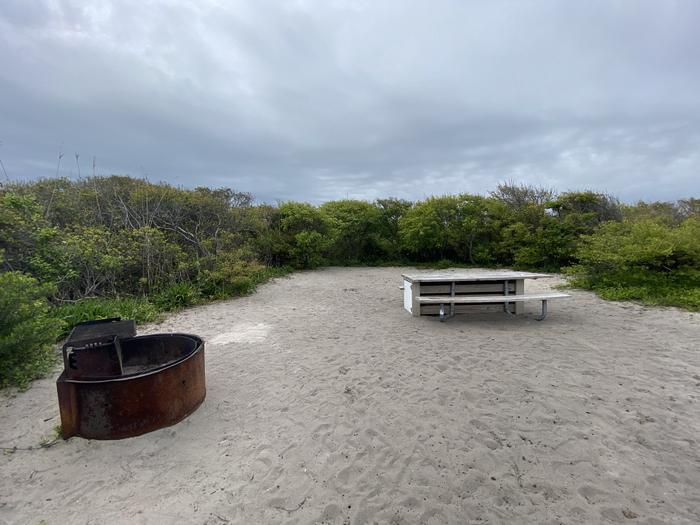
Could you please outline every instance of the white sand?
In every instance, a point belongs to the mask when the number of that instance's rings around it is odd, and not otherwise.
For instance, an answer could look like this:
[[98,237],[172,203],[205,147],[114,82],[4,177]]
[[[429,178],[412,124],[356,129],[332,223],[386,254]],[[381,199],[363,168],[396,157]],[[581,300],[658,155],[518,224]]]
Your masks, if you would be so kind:
[[[140,332],[181,331],[202,335],[207,341],[207,399],[197,412],[176,426],[132,439],[102,443],[75,438],[46,449],[17,451],[0,456],[0,522],[13,523],[281,523],[600,523],[700,523],[700,316],[683,311],[604,302],[587,292],[574,291],[574,298],[551,303],[548,320],[536,323],[537,304],[527,305],[525,315],[514,319],[501,314],[459,316],[442,325],[433,318],[414,318],[402,309],[400,268],[360,268],[299,273],[264,286],[253,296],[187,310]],[[37,445],[59,421],[54,379],[46,379],[17,396],[0,395],[0,445],[24,447]],[[529,282],[527,291],[545,290],[557,280]]]

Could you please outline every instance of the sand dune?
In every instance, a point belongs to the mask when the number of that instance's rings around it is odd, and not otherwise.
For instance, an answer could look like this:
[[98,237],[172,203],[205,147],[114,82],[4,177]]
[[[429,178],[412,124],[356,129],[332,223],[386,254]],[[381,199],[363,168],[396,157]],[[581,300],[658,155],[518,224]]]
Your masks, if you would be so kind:
[[[413,318],[402,309],[399,268],[306,271],[265,285],[253,296],[182,311],[157,326],[142,327],[140,332],[177,331],[195,333],[207,339],[207,400],[197,412],[176,426],[136,438],[106,443],[75,438],[46,449],[17,451],[0,456],[0,522],[15,523],[347,523],[700,523],[700,316],[683,311],[604,302],[587,292],[574,291],[572,299],[553,303],[547,321],[535,322],[538,304],[526,305],[526,315],[514,318],[499,314],[461,316],[442,324],[431,318]],[[28,392],[0,397],[0,444],[4,447],[34,447],[59,421],[53,378],[36,382]],[[528,283],[527,291],[547,290],[555,279]]]

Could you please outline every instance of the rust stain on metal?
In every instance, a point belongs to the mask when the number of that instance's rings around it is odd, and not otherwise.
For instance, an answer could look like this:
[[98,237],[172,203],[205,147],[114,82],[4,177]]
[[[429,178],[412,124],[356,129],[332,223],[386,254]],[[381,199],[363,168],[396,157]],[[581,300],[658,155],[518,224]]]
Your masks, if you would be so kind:
[[[205,380],[204,343],[199,337],[188,334],[158,334],[143,336],[99,340],[97,345],[84,345],[85,341],[67,342],[64,359],[66,366],[57,383],[63,437],[79,436],[91,439],[118,439],[135,436],[177,423],[193,412],[203,401],[206,395]],[[115,373],[119,365],[121,373]]]

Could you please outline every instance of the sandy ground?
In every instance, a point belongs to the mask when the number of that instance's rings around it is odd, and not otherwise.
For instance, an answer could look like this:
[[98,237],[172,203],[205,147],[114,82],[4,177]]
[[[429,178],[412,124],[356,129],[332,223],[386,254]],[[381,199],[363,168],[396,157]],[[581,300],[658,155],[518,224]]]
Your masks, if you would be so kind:
[[[572,299],[552,303],[550,317],[542,324],[533,320],[539,305],[527,305],[525,314],[515,319],[499,313],[459,316],[443,324],[430,317],[414,318],[402,309],[401,268],[357,268],[298,273],[263,286],[254,296],[186,310],[140,332],[181,331],[196,333],[207,339],[207,399],[200,409],[179,425],[132,439],[104,443],[74,438],[46,449],[14,451],[0,456],[0,522],[13,523],[493,523],[696,523],[700,521],[700,315],[680,311],[601,301],[588,292],[574,291]],[[26,393],[0,395],[0,444],[4,447],[35,447],[59,421],[53,378],[36,382]],[[557,279],[528,283],[527,291],[547,290]]]

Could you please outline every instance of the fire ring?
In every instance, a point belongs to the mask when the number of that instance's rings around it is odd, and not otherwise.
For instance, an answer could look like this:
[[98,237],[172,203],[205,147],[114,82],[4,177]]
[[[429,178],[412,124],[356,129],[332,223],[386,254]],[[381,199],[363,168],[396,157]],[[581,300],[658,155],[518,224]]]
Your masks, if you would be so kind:
[[[118,439],[136,436],[177,423],[196,410],[205,398],[204,341],[197,336],[189,334],[162,334],[128,337],[113,333],[120,330],[110,328],[109,324],[88,323],[87,329],[100,332],[90,339],[76,340],[73,333],[64,347],[64,369],[57,381],[57,386],[63,437],[79,436],[90,439]],[[130,320],[117,322],[133,324]]]

